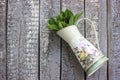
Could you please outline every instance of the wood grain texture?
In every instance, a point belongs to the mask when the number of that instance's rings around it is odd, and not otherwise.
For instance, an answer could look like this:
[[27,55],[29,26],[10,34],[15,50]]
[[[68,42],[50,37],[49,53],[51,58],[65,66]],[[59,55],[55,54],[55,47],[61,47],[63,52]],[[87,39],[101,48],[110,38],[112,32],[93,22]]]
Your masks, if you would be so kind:
[[[61,78],[63,80],[84,80],[84,72],[82,68],[81,67],[81,66],[75,56],[69,45],[64,41],[62,41],[62,66],[61,64],[62,68],[62,72],[60,73],[62,73]],[[62,10],[69,9],[73,11],[75,13],[77,13],[81,11],[84,11],[84,0],[62,0]],[[83,35],[84,35],[84,29],[83,25],[79,26],[81,27],[80,30]]]
[[[86,0],[85,5],[85,16],[93,21],[96,26],[97,26],[96,29],[98,33],[99,39],[100,47],[104,55],[107,56],[107,27],[106,23],[107,25],[106,19],[107,21],[107,10],[106,1],[104,0]],[[108,80],[107,77],[107,63],[105,63],[104,66],[103,66],[91,76],[88,78],[85,79],[87,80]],[[91,25],[90,27],[87,23],[86,25],[86,38],[95,45],[96,45],[95,40],[95,35],[91,27]]]
[[7,80],[38,80],[38,33],[39,15],[39,0],[30,0],[32,1],[24,0],[8,0],[8,15],[7,36],[7,76]]
[[6,80],[6,0],[0,0],[0,80]]
[[[109,5],[108,12],[109,10],[108,16],[108,20],[109,18],[108,23],[109,27],[108,25],[109,33],[109,38],[111,41],[111,44],[110,41],[108,42],[112,45],[108,46],[110,47],[109,51],[110,49],[109,53],[110,51],[109,56],[109,60],[110,58],[109,63],[109,80],[120,80],[120,43],[119,45],[120,41],[120,0],[110,0],[110,2],[108,2],[108,7]],[[111,30],[111,34],[110,32]]]
[[111,4],[111,0],[110,1],[108,0],[107,1],[108,6],[107,4],[108,12],[107,13],[108,17],[107,15],[108,21],[108,25],[107,23],[108,27],[107,25],[108,32],[107,30],[108,34],[108,55],[109,59],[108,66],[108,79],[110,80],[114,79],[112,77],[113,73],[112,69],[113,67],[112,65],[113,61],[112,55],[113,57],[112,53],[112,49],[111,51],[112,47],[112,40],[111,42],[112,38],[112,19],[111,21],[112,17],[111,14],[112,16],[112,12],[111,8],[112,10],[111,6],[112,8]]
[[48,19],[50,19],[51,16],[56,16],[60,11],[60,0],[40,0],[40,80],[60,80],[60,38],[55,34],[57,33],[49,31],[47,27],[47,23]]

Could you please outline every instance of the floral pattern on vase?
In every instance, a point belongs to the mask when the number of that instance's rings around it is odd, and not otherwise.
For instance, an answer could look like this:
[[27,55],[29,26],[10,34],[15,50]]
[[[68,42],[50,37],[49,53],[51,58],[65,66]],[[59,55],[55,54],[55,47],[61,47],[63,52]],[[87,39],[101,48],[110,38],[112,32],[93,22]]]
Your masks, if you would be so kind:
[[96,50],[98,49],[94,47],[90,42],[83,38],[81,39],[74,39],[71,43],[72,50],[74,51],[77,58],[84,69],[86,70],[99,59],[103,56],[99,50]]

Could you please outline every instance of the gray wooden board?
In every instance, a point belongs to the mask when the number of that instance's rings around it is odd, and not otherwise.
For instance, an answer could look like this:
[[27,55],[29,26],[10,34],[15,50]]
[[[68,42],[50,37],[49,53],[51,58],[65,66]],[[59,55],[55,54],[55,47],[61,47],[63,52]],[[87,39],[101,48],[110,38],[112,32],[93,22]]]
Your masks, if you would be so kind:
[[4,0],[0,0],[0,80],[6,80],[6,1]]
[[111,51],[112,47],[112,40],[111,42],[112,38],[112,33],[111,35],[112,31],[112,19],[111,21],[112,17],[111,14],[112,16],[111,12],[112,14],[111,10],[112,12],[111,8],[112,10],[111,5],[111,1],[107,0],[107,2],[108,6],[107,4],[108,11],[107,16],[108,14],[108,25],[107,23],[108,27],[107,25],[108,32],[107,30],[108,34],[108,55],[109,59],[108,66],[108,78],[109,80],[113,80],[112,75],[113,75],[112,72],[113,74],[112,67],[113,69],[112,63],[113,65],[113,60],[112,55],[113,57],[112,53],[112,49]]
[[60,0],[40,0],[40,80],[60,80],[60,38],[55,34],[57,33],[49,31],[47,27],[47,23],[48,19],[50,19],[51,16],[56,16],[60,11]]
[[[106,6],[107,8],[106,3],[106,1],[104,0],[86,0],[85,5],[85,16],[93,21],[96,26],[97,26],[96,29],[98,33],[99,39],[100,47],[104,55],[107,56],[107,27],[106,23],[107,25],[106,19],[107,21],[107,11]],[[104,66],[103,66],[91,76],[88,78],[85,79],[88,80],[107,80],[107,63],[105,63]],[[95,35],[91,27],[91,25],[90,27],[87,23],[86,25],[86,38],[95,45],[96,45],[95,40]]]
[[8,28],[7,31],[7,80],[38,80],[38,33],[39,15],[39,0],[30,0],[32,1],[24,0],[8,0],[8,13],[7,17],[8,17],[7,23],[8,21],[7,28]]
[[[109,56],[109,60],[110,58],[109,63],[109,70],[108,68],[109,72],[109,80],[120,80],[120,43],[119,45],[120,41],[120,0],[110,0],[110,2],[108,2],[108,6],[112,6],[108,8],[110,9],[108,9],[110,13],[107,14],[109,15],[108,18],[109,19],[108,22],[109,27],[108,28],[110,33],[110,30],[112,30],[111,33],[113,34],[109,34],[109,39],[111,40],[108,40],[112,42],[111,43],[109,42],[111,44],[110,47],[109,51],[110,49],[109,53],[110,51]],[[109,17],[110,16],[112,17]],[[109,25],[110,24],[112,25]]]
[[[75,56],[69,45],[64,41],[62,41],[62,69],[60,70],[62,70],[61,74],[62,72],[61,79],[64,80],[84,80],[84,72],[82,68],[81,67],[81,66]],[[62,10],[69,9],[73,11],[75,13],[77,13],[81,11],[84,11],[84,0],[62,0]],[[81,33],[84,33],[84,29],[83,24],[80,29]]]

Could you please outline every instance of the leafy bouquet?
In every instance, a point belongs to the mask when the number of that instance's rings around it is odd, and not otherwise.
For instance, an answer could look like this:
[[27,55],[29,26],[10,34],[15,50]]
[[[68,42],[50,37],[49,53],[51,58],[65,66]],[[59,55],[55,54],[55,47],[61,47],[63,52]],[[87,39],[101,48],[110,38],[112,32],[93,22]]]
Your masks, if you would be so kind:
[[61,29],[71,25],[75,25],[75,24],[81,16],[82,16],[83,12],[81,12],[75,15],[72,13],[73,12],[67,9],[66,10],[61,12],[59,15],[54,18],[55,17],[51,17],[49,21],[48,22],[48,28],[52,30],[57,31]]

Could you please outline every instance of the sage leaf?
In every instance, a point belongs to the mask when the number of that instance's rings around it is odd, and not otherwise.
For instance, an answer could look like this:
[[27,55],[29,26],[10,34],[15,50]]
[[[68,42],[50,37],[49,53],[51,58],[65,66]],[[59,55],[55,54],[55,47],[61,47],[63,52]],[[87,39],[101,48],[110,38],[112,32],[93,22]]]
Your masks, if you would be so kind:
[[59,30],[58,26],[53,24],[50,25],[49,23],[48,27],[49,29],[54,30]]
[[52,16],[48,22],[50,24],[57,24],[55,19],[54,19]]
[[80,13],[75,15],[74,19],[74,23],[77,22],[78,19],[82,16],[83,12]]
[[68,26],[69,26],[74,24],[74,16],[71,16],[69,22]]

